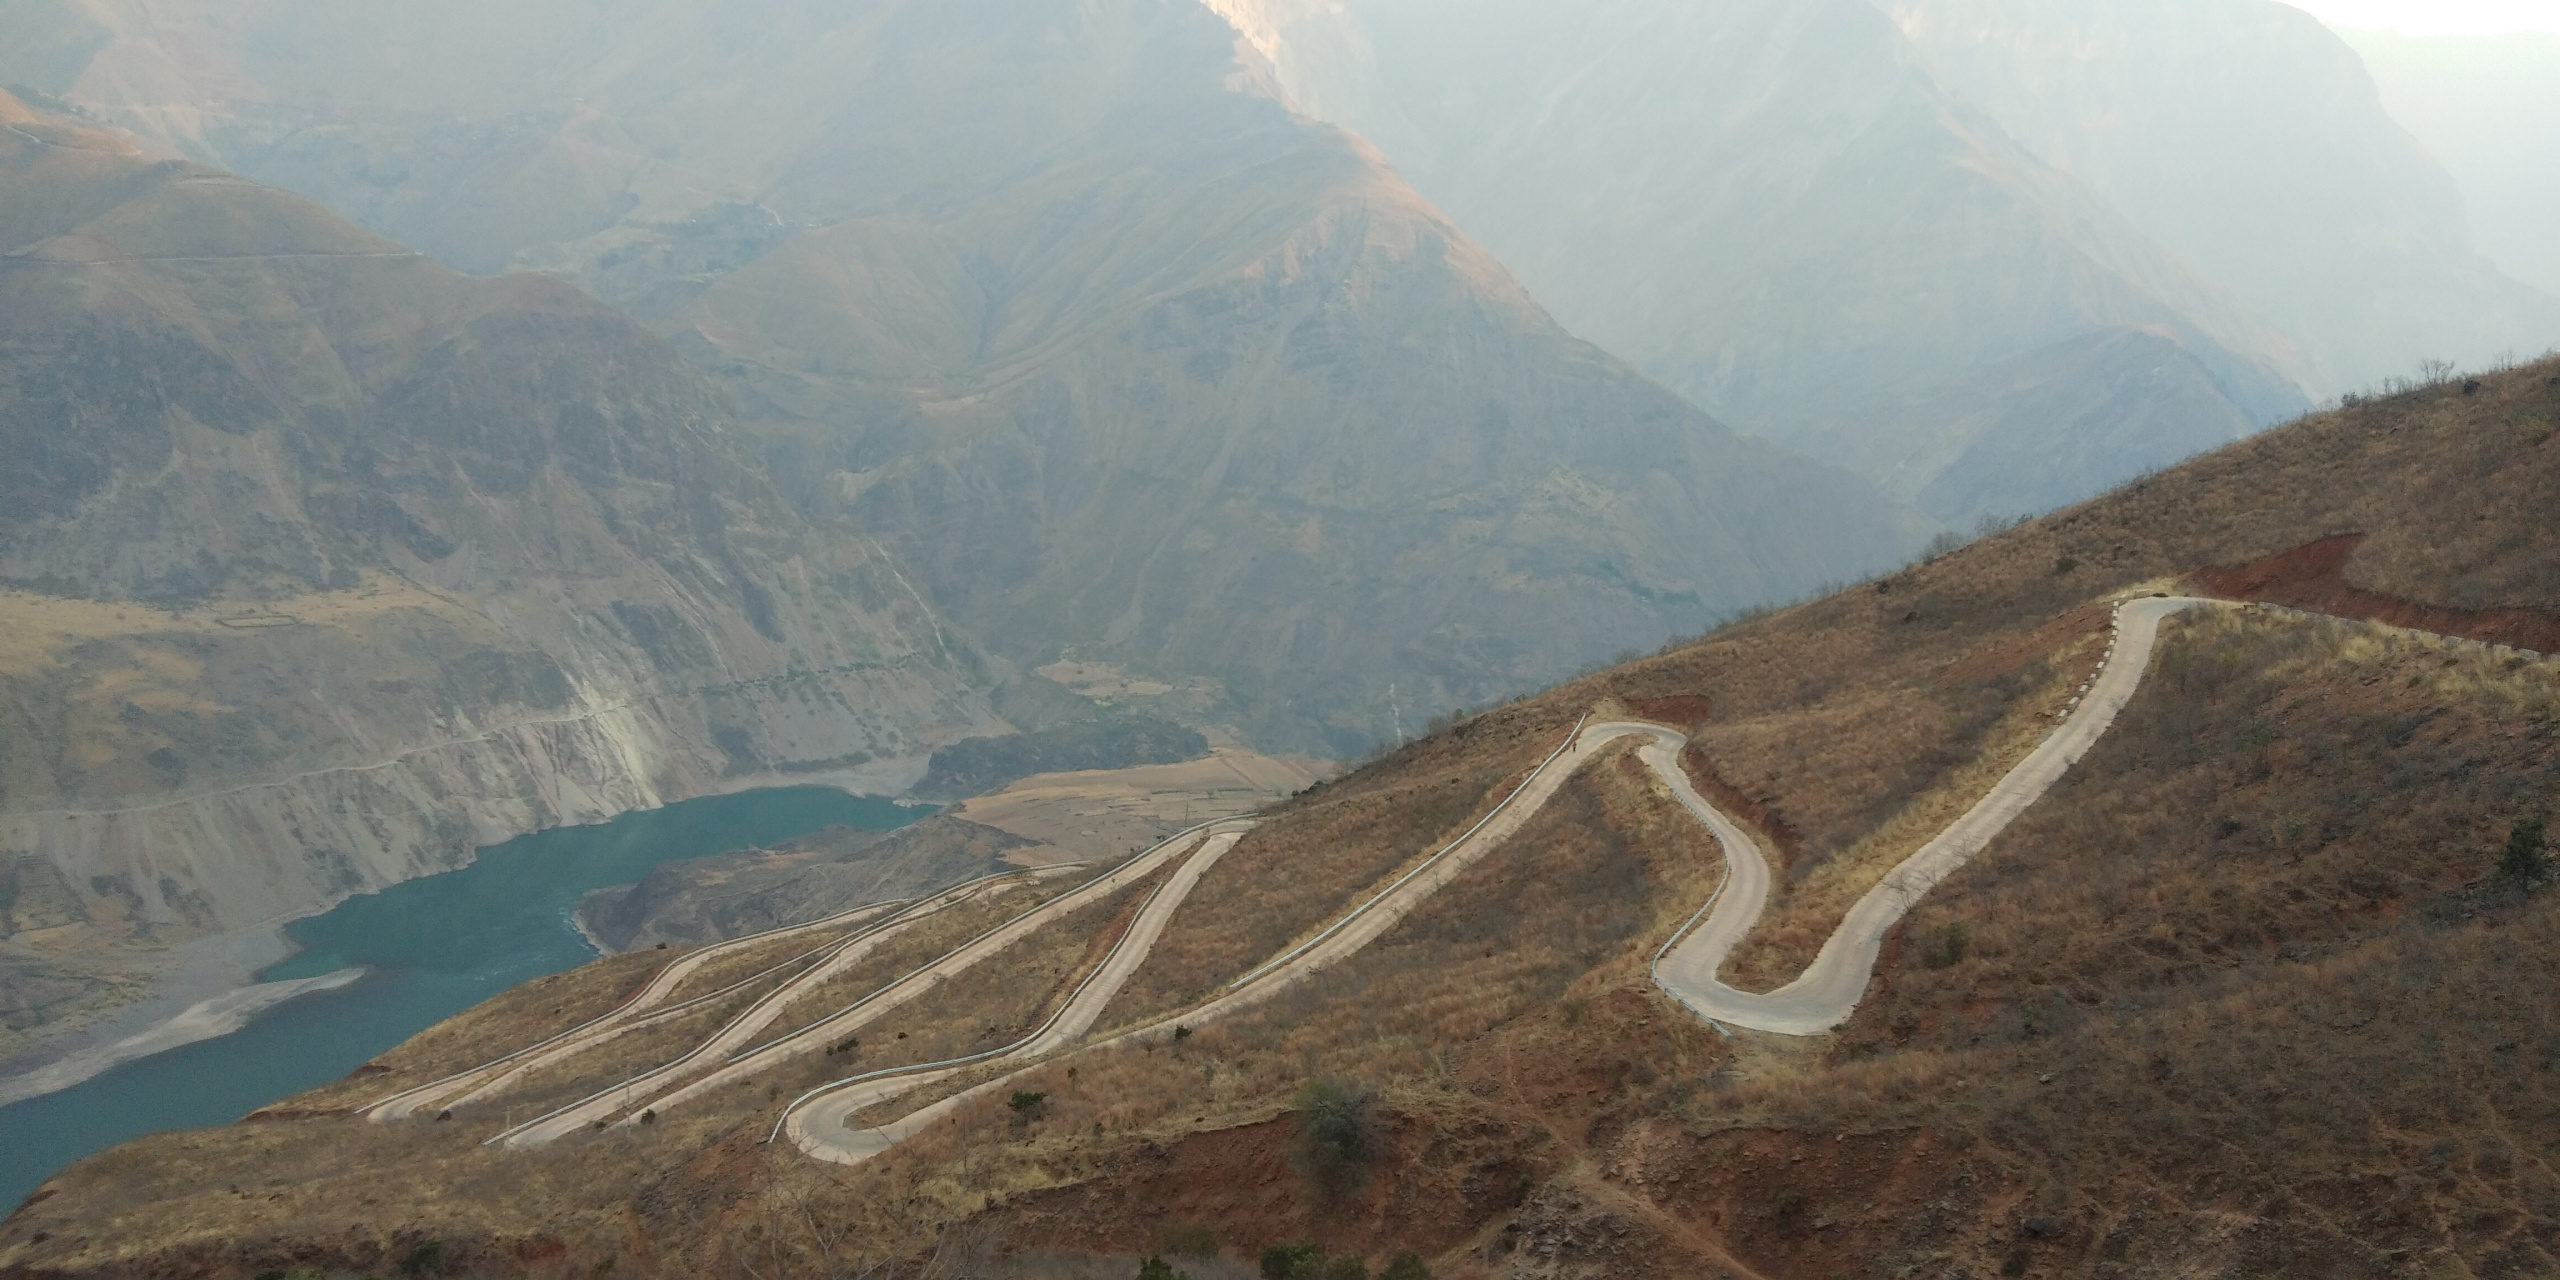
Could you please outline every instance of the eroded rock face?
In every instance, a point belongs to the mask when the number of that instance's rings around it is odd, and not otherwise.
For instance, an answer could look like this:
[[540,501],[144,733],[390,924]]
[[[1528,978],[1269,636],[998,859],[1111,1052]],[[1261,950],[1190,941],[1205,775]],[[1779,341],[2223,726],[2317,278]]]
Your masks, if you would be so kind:
[[[1293,113],[1226,21],[1196,4],[879,0],[821,9],[665,0],[614,13],[576,6],[259,4],[159,9],[149,29],[92,14],[74,67],[39,61],[33,42],[0,40],[0,67],[196,155],[313,195],[339,212],[472,271],[529,266],[573,280],[637,316],[720,381],[795,504],[843,512],[899,560],[917,590],[996,655],[1026,670],[1072,654],[1218,697],[1207,720],[1236,725],[1266,749],[1352,755],[1457,705],[1480,705],[1759,602],[1896,561],[1927,537],[1921,520],[1847,475],[1746,439],[1572,335],[1365,141]],[[145,100],[189,102],[200,127],[173,128]]]
[[748,849],[709,858],[662,864],[636,885],[594,891],[582,902],[577,915],[587,935],[609,948],[626,951],[661,945],[699,945],[834,915],[866,903],[921,894],[958,881],[1007,870],[1006,855],[1034,847],[1033,842],[957,818],[938,816],[887,833],[833,826],[770,849]]
[[311,911],[345,895],[461,864],[476,844],[688,797],[745,777],[808,769],[869,770],[894,792],[940,739],[1001,725],[973,690],[981,674],[873,544],[813,519],[783,501],[702,377],[645,330],[563,284],[527,277],[473,281],[303,201],[191,163],[155,160],[123,141],[8,101],[0,170],[0,453],[13,459],[0,512],[0,600],[11,634],[0,659],[0,942],[30,979],[11,1024],[43,1022],[65,968],[100,983],[114,952]]

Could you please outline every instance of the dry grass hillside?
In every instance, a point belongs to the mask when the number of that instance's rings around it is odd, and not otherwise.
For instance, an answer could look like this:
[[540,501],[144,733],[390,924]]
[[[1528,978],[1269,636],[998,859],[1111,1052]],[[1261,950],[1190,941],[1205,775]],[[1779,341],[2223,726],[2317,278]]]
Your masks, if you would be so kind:
[[0,481],[0,1039],[0,1060],[70,1014],[128,995],[169,943],[313,911],[346,894],[460,864],[477,844],[734,786],[738,778],[924,756],[941,738],[998,725],[982,694],[989,681],[871,543],[789,506],[705,379],[643,328],[564,284],[527,275],[476,280],[428,261],[305,200],[201,165],[154,158],[125,138],[0,97]]
[[[2496,870],[2511,832],[2560,788],[2560,683],[2550,666],[2371,623],[2232,606],[2173,621],[2135,701],[2073,774],[1906,922],[1857,1013],[1826,1037],[1721,1036],[1654,992],[1646,961],[1716,882],[1715,849],[1623,751],[1596,760],[1514,838],[1364,951],[1274,1002],[1184,1036],[1065,1056],[1010,1087],[1047,1096],[1021,1111],[993,1098],[865,1166],[838,1169],[760,1144],[796,1077],[651,1127],[503,1157],[477,1147],[501,1117],[370,1127],[337,1112],[378,1081],[287,1102],[269,1122],[143,1140],[75,1166],[0,1227],[0,1275],[237,1275],[381,1271],[432,1243],[457,1275],[835,1275],[939,1256],[927,1274],[1074,1274],[1069,1262],[1211,1243],[1234,1261],[1296,1238],[1369,1260],[1413,1249],[1441,1276],[2523,1276],[2560,1267],[2560,1112],[2551,1083],[2560,1052],[2560,888]],[[2417,610],[2450,631],[2551,625],[2560,361],[2413,392],[2306,421],[1922,565],[1471,717],[1280,804],[1205,880],[1104,1024],[1182,1009],[1469,825],[1591,709],[1696,726],[1688,764],[1784,858],[1780,887],[1743,976],[1783,978],[1856,889],[1962,805],[2085,668],[2107,597],[2245,572],[2271,597],[2299,591]],[[1039,939],[898,1021],[919,1052],[1003,1035],[1092,956],[1083,936]],[[495,1000],[384,1060],[526,1040],[640,980],[625,957]],[[1304,1159],[1302,1088],[1332,1078],[1369,1101],[1357,1160]],[[2352,555],[2282,556],[2356,535]]]

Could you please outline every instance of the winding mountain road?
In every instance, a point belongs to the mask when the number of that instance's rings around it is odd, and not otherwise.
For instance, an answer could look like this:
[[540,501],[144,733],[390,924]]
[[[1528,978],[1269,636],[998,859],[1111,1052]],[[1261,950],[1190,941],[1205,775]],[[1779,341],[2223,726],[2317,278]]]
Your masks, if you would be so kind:
[[966,1099],[982,1095],[991,1085],[975,1088],[896,1122],[897,1137],[882,1130],[848,1130],[846,1119],[867,1108],[987,1061],[1036,1060],[1081,1039],[1141,964],[1198,881],[1245,834],[1242,828],[1214,833],[1144,905],[1126,933],[1100,965],[1043,1026],[1018,1043],[961,1061],[887,1069],[831,1083],[802,1096],[789,1107],[776,1133],[787,1129],[802,1150],[823,1149],[832,1141],[856,1144],[862,1151],[850,1164],[883,1150]]
[[[663,1113],[724,1085],[742,1082],[791,1059],[815,1053],[1064,916],[1113,895],[1157,872],[1204,836],[1216,836],[1222,823],[1213,822],[1190,829],[999,925],[825,1017],[772,1041],[747,1047],[790,1006],[860,958],[851,948],[772,992],[693,1050],[652,1070],[605,1087],[569,1105],[500,1133],[490,1143],[516,1149],[542,1146],[579,1131],[620,1120],[631,1123],[642,1110]],[[1064,868],[1048,868],[1030,875],[1056,874]],[[897,918],[904,923],[916,909]]]
[[689,951],[656,971],[627,1001],[593,1020],[517,1052],[378,1100],[360,1111],[367,1119],[385,1123],[444,1105],[462,1105],[500,1089],[530,1071],[558,1061],[753,982],[809,956],[796,957],[723,990],[661,1010],[659,1006],[702,966],[740,951],[791,936],[856,925],[904,905],[901,901],[870,904],[814,921],[750,935]]
[[2161,620],[2209,601],[2190,598],[2144,598],[2118,607],[2108,659],[2063,723],[1956,822],[1890,871],[1849,910],[1803,975],[1774,991],[1760,995],[1732,989],[1715,976],[1725,960],[1755,925],[1767,901],[1771,876],[1764,854],[1743,830],[1699,795],[1677,762],[1679,736],[1659,731],[1640,754],[1689,812],[1709,828],[1723,846],[1731,872],[1706,924],[1671,947],[1655,966],[1655,980],[1666,992],[1703,1017],[1732,1025],[1793,1035],[1820,1035],[1846,1019],[1864,994],[1886,935],[1921,897],[1978,853],[2063,776],[2105,732],[2137,689],[2148,664]]
[[[1957,821],[1885,874],[1847,913],[1802,976],[1775,991],[1751,994],[1726,985],[1716,973],[1759,920],[1772,892],[1769,861],[1745,829],[1702,796],[1678,763],[1686,736],[1661,725],[1629,721],[1583,722],[1472,829],[1411,865],[1381,890],[1237,980],[1209,1002],[1082,1047],[1101,1048],[1216,1020],[1271,999],[1364,948],[1515,835],[1586,764],[1625,739],[1641,739],[1636,755],[1723,849],[1724,876],[1707,903],[1656,957],[1652,977],[1667,994],[1712,1023],[1798,1036],[1826,1033],[1850,1015],[1870,983],[1883,940],[1915,902],[1980,851],[2059,780],[2103,735],[2140,685],[2163,619],[2210,601],[2152,596],[2119,602],[2106,660],[2066,706],[2061,724]],[[866,1161],[1081,1041],[1148,955],[1204,874],[1256,824],[1236,817],[1197,826],[986,932],[826,1017],[765,1044],[746,1047],[790,1005],[875,948],[877,938],[992,887],[984,881],[956,887],[747,980],[815,959],[689,1053],[489,1140],[512,1149],[543,1145],[583,1129],[634,1123],[641,1108],[663,1111],[817,1050],[1063,917],[1172,867],[1101,962],[1037,1030],[1014,1044],[962,1059],[879,1070],[821,1086],[788,1105],[773,1131],[813,1157],[843,1164]],[[743,986],[658,1009],[689,974],[716,956],[797,932],[862,923],[858,912],[707,948],[671,965],[616,1011],[516,1054],[385,1099],[367,1110],[377,1120],[412,1114],[443,1098],[481,1099],[549,1063]],[[847,1121],[864,1110],[990,1061],[1022,1065],[882,1126],[853,1130]]]
[[[1239,979],[1227,993],[1204,1005],[1088,1046],[1096,1049],[1214,1020],[1267,1000],[1363,947],[1525,825],[1580,767],[1623,738],[1646,738],[1637,754],[1726,851],[1727,876],[1709,900],[1705,925],[1677,935],[1655,964],[1654,979],[1671,996],[1709,1021],[1798,1036],[1825,1033],[1847,1017],[1869,986],[1883,938],[1921,896],[1973,857],[2067,772],[2106,731],[2139,686],[2163,618],[2212,601],[2161,597],[2120,602],[2104,665],[2070,702],[2064,723],[1950,827],[1899,864],[1851,908],[1802,977],[1765,995],[1734,990],[1715,976],[1725,959],[1756,924],[1768,900],[1771,879],[1767,858],[1743,828],[1701,796],[1677,761],[1686,736],[1663,726],[1636,722],[1584,723],[1476,827],[1313,937]],[[814,1090],[788,1107],[776,1130],[810,1157],[842,1164],[860,1164],[942,1120],[962,1106],[1005,1089],[1035,1062],[874,1128],[849,1129],[849,1116],[966,1068],[958,1065],[878,1073]]]

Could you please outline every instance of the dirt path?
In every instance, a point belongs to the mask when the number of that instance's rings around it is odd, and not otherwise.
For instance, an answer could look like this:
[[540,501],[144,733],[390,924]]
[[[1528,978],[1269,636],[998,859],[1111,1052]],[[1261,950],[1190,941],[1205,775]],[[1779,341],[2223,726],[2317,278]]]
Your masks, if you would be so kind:
[[[1586,763],[1622,739],[1643,738],[1639,756],[1726,850],[1727,874],[1710,900],[1706,924],[1667,946],[1655,965],[1655,980],[1673,997],[1711,1021],[1794,1035],[1823,1034],[1845,1018],[1865,992],[1885,935],[1923,894],[1969,860],[2067,772],[2105,732],[2141,682],[2161,620],[2207,600],[2150,597],[2119,604],[2106,664],[2072,701],[2064,723],[1957,822],[1894,868],[1848,912],[1804,975],[1775,993],[1736,992],[1714,976],[1725,958],[1758,921],[1772,886],[1767,859],[1744,829],[1701,796],[1677,761],[1686,736],[1662,726],[1635,722],[1584,723],[1481,823],[1327,928],[1236,981],[1227,993],[1205,1005],[1090,1046],[1099,1048],[1210,1021],[1269,999],[1362,948],[1516,832]],[[842,1082],[796,1101],[776,1127],[806,1154],[835,1163],[858,1164],[941,1121],[962,1105],[1005,1089],[1020,1072],[1007,1073],[874,1129],[848,1130],[845,1118],[963,1069],[938,1066]],[[1132,969],[1143,956],[1132,933],[1121,945]]]
[[378,1122],[397,1120],[444,1105],[462,1105],[493,1093],[529,1072],[556,1062],[758,980],[808,956],[797,957],[731,987],[663,1010],[658,1007],[703,965],[750,947],[797,935],[855,926],[906,904],[899,902],[868,904],[824,919],[751,935],[693,950],[657,970],[639,991],[607,1014],[518,1052],[385,1098],[363,1108],[359,1114]]
[[[1851,908],[1801,977],[1766,994],[1736,991],[1715,976],[1726,958],[1756,924],[1769,895],[1770,877],[1765,855],[1743,830],[1699,795],[1677,762],[1678,735],[1658,730],[1641,755],[1689,812],[1710,828],[1725,850],[1731,877],[1704,925],[1667,950],[1655,967],[1655,980],[1671,996],[1711,1021],[1793,1035],[1820,1035],[1845,1020],[1867,988],[1885,936],[1919,898],[1974,856],[2063,776],[2108,729],[2140,684],[2162,619],[2208,601],[2189,598],[2145,598],[2118,607],[2108,659],[2061,726],[1961,818],[1894,868]],[[1643,726],[1605,726],[1639,731]]]
[[869,1107],[950,1076],[982,1061],[1035,1060],[1081,1039],[1137,969],[1198,881],[1245,833],[1240,827],[1215,834],[1152,895],[1114,949],[1043,1027],[1017,1044],[960,1062],[891,1069],[822,1086],[792,1103],[775,1133],[787,1132],[805,1153],[839,1163],[859,1163],[934,1122],[967,1099],[982,1095],[1018,1075],[1017,1071],[919,1111],[881,1130],[851,1130],[846,1121]]
[[[720,1086],[756,1076],[783,1062],[818,1051],[1016,943],[1046,925],[1143,880],[1192,846],[1214,823],[1181,834],[992,929],[829,1016],[769,1043],[745,1048],[791,1004],[868,953],[869,948],[850,948],[771,992],[699,1046],[669,1063],[598,1091],[574,1103],[503,1132],[490,1142],[510,1148],[542,1147],[574,1132],[621,1119],[629,1123],[638,1109],[663,1112],[697,1099]],[[1045,877],[1070,868],[1044,868],[1014,877]],[[955,890],[926,904],[956,905]],[[908,922],[916,908],[897,920]]]

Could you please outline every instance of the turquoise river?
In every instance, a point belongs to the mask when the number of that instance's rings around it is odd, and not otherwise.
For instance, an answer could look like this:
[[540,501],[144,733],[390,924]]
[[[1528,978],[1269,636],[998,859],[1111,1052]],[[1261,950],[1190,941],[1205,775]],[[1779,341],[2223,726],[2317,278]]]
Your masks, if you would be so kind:
[[543,831],[483,849],[465,869],[399,884],[287,926],[298,952],[259,975],[262,981],[311,977],[359,965],[368,971],[351,985],[302,995],[261,1013],[239,1031],[128,1062],[73,1087],[0,1108],[0,1213],[14,1206],[49,1176],[86,1155],[149,1132],[223,1124],[287,1096],[331,1081],[432,1024],[521,982],[577,966],[595,954],[570,923],[569,911],[591,889],[635,881],[659,863],[782,841],[836,824],[883,831],[915,821],[933,810],[813,786],[772,789],[692,800],[598,824]]

